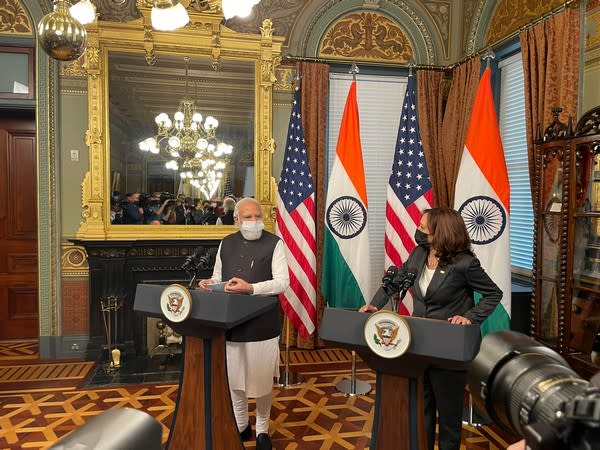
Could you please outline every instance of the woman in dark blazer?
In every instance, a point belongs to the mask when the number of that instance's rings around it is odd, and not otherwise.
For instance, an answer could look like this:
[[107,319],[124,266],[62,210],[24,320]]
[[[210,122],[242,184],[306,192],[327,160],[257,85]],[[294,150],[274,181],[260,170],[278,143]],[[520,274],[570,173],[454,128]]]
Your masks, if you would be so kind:
[[[454,324],[481,324],[492,312],[502,297],[502,292],[483,269],[471,249],[471,242],[463,220],[458,212],[449,208],[434,208],[424,212],[415,235],[417,246],[400,269],[396,279],[403,280],[410,271],[416,275],[412,291],[414,305],[413,316],[444,320]],[[459,450],[461,441],[462,415],[466,371],[432,366],[426,370],[424,378],[426,434],[428,450],[434,449],[436,411],[439,419],[439,450]],[[386,305],[386,296],[376,295],[371,303],[362,307],[361,311],[374,312]],[[475,290],[483,296],[475,306],[474,299]]]

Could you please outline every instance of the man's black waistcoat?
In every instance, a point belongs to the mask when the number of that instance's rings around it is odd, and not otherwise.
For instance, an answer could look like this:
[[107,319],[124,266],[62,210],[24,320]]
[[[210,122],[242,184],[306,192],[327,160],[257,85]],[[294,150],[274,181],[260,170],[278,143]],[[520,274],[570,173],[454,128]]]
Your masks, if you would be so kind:
[[[250,283],[255,283],[272,279],[271,265],[274,249],[280,238],[264,230],[259,240],[247,240],[238,232],[228,236],[223,240],[220,253],[222,265],[222,280],[226,281],[233,277],[239,277]],[[275,308],[262,315],[236,327],[229,331],[227,335],[227,340],[237,342],[262,341],[278,336],[281,330],[279,314],[279,308]],[[248,301],[252,301],[252,296],[248,296]]]

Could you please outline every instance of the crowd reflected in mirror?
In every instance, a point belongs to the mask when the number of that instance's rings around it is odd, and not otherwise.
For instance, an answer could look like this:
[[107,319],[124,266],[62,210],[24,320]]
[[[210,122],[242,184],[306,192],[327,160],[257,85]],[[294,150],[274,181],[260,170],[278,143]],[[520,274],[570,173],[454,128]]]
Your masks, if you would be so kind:
[[182,194],[176,195],[164,192],[154,192],[150,194],[139,192],[134,192],[123,194],[115,190],[111,197],[111,207],[110,214],[111,224],[184,225],[234,225],[233,213],[237,199],[231,196],[203,199],[188,197]]

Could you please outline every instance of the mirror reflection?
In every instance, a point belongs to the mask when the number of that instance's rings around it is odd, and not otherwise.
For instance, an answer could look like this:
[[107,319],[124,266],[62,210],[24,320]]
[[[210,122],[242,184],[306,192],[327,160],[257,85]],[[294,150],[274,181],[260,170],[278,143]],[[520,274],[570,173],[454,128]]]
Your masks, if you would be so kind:
[[227,225],[231,202],[224,199],[254,195],[254,181],[255,66],[252,61],[222,60],[215,71],[208,57],[189,55],[169,55],[159,54],[154,65],[148,65],[143,54],[120,51],[108,51],[108,92],[109,102],[111,224],[179,224]]

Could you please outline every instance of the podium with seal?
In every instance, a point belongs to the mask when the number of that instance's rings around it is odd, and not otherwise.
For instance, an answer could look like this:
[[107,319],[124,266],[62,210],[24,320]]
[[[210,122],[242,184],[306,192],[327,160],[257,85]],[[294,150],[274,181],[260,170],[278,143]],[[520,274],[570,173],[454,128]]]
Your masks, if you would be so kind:
[[172,450],[231,450],[244,448],[234,419],[228,384],[226,362],[226,338],[241,341],[247,340],[256,324],[275,323],[273,330],[261,328],[263,333],[278,335],[279,319],[279,302],[277,297],[265,297],[213,292],[189,291],[178,285],[165,286],[144,284],[139,284],[136,290],[134,310],[145,315],[166,319],[169,326],[184,337],[183,351],[184,355],[183,369],[173,421],[166,448]]
[[454,325],[445,321],[405,316],[385,311],[372,314],[342,309],[329,308],[324,311],[319,337],[326,343],[353,350],[376,372],[376,394],[375,413],[372,428],[370,450],[426,450],[426,442],[424,416],[423,375],[426,368],[433,365],[454,368],[464,368],[477,354],[481,338],[479,325]]

